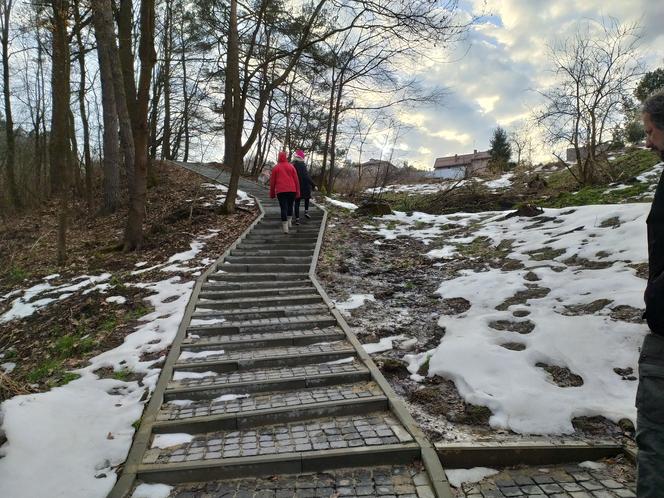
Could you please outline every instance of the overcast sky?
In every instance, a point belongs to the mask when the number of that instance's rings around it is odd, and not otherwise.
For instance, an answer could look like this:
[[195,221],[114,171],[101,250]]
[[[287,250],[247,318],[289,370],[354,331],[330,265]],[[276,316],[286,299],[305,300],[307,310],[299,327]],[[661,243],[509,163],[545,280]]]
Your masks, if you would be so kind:
[[[547,56],[547,46],[557,39],[564,38],[575,31],[579,23],[589,19],[600,20],[604,17],[616,17],[621,23],[639,22],[642,28],[641,52],[648,71],[664,66],[664,1],[658,0],[503,0],[462,0],[462,9],[479,13],[482,9],[488,14],[474,26],[463,41],[446,54],[447,62],[421,66],[421,77],[429,85],[444,86],[450,91],[443,105],[432,108],[401,111],[400,118],[412,126],[397,143],[392,162],[406,161],[424,169],[432,169],[435,157],[487,150],[492,131],[498,125],[511,129],[523,126],[534,108],[542,103],[534,89],[543,87],[551,79],[550,66]],[[550,151],[542,148],[535,159],[546,159]],[[364,160],[381,153],[374,150],[363,155]],[[382,143],[383,139],[376,137],[375,142]]]

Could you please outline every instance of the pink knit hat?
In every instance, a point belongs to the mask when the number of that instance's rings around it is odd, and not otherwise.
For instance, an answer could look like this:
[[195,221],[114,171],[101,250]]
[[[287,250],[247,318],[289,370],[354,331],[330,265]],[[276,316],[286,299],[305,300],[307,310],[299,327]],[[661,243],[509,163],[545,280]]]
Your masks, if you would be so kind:
[[295,152],[295,156],[300,159],[303,160],[305,159],[305,154],[303,150],[299,149]]

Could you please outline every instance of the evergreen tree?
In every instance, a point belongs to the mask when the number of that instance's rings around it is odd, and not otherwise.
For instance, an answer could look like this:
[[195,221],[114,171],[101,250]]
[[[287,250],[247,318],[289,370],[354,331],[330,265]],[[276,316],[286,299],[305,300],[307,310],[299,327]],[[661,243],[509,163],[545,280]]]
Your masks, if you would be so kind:
[[646,73],[640,81],[634,93],[634,95],[638,98],[640,102],[644,102],[647,97],[656,90],[664,89],[664,68],[660,68],[653,71]]
[[502,127],[498,127],[494,130],[492,138],[490,141],[490,152],[491,158],[489,163],[491,168],[502,172],[508,168],[511,155],[511,146],[506,132]]

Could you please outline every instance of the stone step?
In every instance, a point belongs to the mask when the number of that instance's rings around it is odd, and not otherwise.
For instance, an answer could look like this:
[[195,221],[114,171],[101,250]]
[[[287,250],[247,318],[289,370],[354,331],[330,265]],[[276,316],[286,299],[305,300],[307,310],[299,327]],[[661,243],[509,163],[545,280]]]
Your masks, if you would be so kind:
[[260,255],[255,256],[237,255],[230,255],[225,258],[225,262],[236,264],[243,264],[247,265],[258,264],[305,264],[311,266],[312,254],[304,256],[282,256]]
[[267,251],[271,254],[275,251],[293,251],[313,253],[315,249],[316,243],[306,241],[303,243],[286,240],[287,241],[257,242],[249,241],[243,242],[236,247],[236,250],[241,251]]
[[[246,292],[259,292],[270,291],[277,295],[285,295],[279,293],[282,292],[286,295],[290,292],[295,292],[301,289],[315,289],[310,279],[306,281],[271,281],[259,282],[255,281],[239,282],[209,281],[203,284],[202,288],[204,291],[229,293],[229,295],[234,295],[239,296]],[[265,295],[263,294],[255,294],[258,295]],[[253,294],[246,294],[249,296]]]
[[271,231],[267,232],[255,231],[250,232],[242,241],[249,241],[254,242],[266,240],[275,241],[295,243],[300,242],[316,242],[318,238],[318,232],[305,233],[299,233],[294,229],[288,233],[285,233],[277,231]]
[[239,246],[232,250],[230,254],[231,256],[244,257],[259,257],[263,256],[268,257],[299,257],[310,258],[313,256],[314,248],[302,250],[298,249],[279,249],[251,248],[243,248]]
[[194,334],[202,336],[207,336],[215,334],[233,334],[269,332],[304,329],[317,327],[322,328],[337,325],[336,319],[331,315],[318,315],[314,316],[292,317],[285,318],[259,319],[246,321],[230,322],[225,322],[209,325],[199,325],[191,326],[187,329],[190,334]]
[[[300,222],[300,224],[295,224],[294,219],[289,228],[289,234],[301,234],[318,235],[321,227],[320,221],[313,221],[309,220],[306,222]],[[278,220],[263,220],[254,227],[251,233],[281,233],[283,225],[280,219]]]
[[183,399],[165,402],[158,413],[157,420],[161,422],[227,414],[243,414],[259,410],[264,410],[287,407],[297,407],[322,402],[329,402],[370,398],[380,396],[384,394],[374,381],[361,381],[359,382],[319,387],[313,387],[296,390],[267,392],[250,394],[241,393],[237,394],[227,394],[212,399],[190,400]]
[[331,342],[342,340],[346,337],[342,329],[335,327],[321,329],[293,330],[278,332],[253,333],[218,336],[190,337],[183,339],[182,348],[186,350],[204,350],[210,347],[216,347],[227,350],[254,348],[264,348],[282,346],[298,346],[312,344],[324,341]]
[[[173,367],[174,372],[205,372],[224,373],[233,371],[242,370],[323,363],[336,361],[354,357],[357,353],[350,343],[343,340],[330,343],[317,343],[299,346],[287,346],[262,349],[224,351],[216,346],[208,346],[205,351],[182,351],[180,358]],[[185,356],[203,354],[207,356],[190,358]]]
[[244,299],[251,299],[256,300],[259,298],[272,297],[276,299],[290,296],[294,297],[304,295],[313,295],[316,289],[312,286],[305,286],[304,282],[297,286],[289,286],[278,288],[273,285],[268,287],[261,287],[253,289],[249,287],[228,289],[225,285],[204,284],[203,288],[200,294],[201,301],[205,300],[210,302],[221,301],[228,299],[233,299],[237,300]]
[[374,411],[383,411],[388,409],[387,398],[373,381],[355,384],[260,394],[256,396],[244,395],[226,395],[211,400],[195,401],[182,400],[164,404],[157,416],[154,433],[186,432],[192,434],[217,430],[244,429],[264,425],[343,415],[359,415]]
[[270,244],[275,243],[288,243],[292,244],[299,243],[316,243],[318,238],[317,234],[298,233],[294,231],[288,233],[278,232],[262,233],[251,231],[243,240],[243,242],[264,243]]
[[311,267],[311,263],[280,263],[282,264],[266,263],[240,264],[227,262],[217,267],[217,270],[229,273],[257,273],[264,274],[272,272],[279,273],[307,273]]
[[[319,227],[305,227],[302,225],[294,225],[289,228],[288,236],[298,235],[296,236],[318,237],[319,231],[320,233]],[[283,234],[281,225],[277,226],[271,227],[257,227],[252,230],[251,234],[255,235],[272,236],[280,236]]]
[[327,313],[329,310],[328,306],[322,303],[287,305],[272,305],[261,302],[254,301],[253,307],[249,308],[237,308],[221,310],[208,309],[204,309],[203,305],[199,304],[200,308],[195,311],[192,316],[192,321],[196,320],[197,324],[205,325],[204,320],[217,321],[223,319],[229,321],[243,321],[270,318],[278,318],[299,316],[306,315],[317,315]]
[[224,272],[223,271],[210,274],[208,278],[210,280],[227,281],[246,281],[263,282],[283,280],[284,281],[297,281],[304,280],[309,281],[309,277],[307,272],[291,273],[242,273]]
[[[263,293],[259,300],[255,294],[247,297],[221,299],[217,298],[211,299],[210,298],[200,299],[197,304],[197,309],[229,310],[246,309],[253,308],[260,305],[264,307],[279,306],[290,307],[294,305],[322,304],[323,300],[321,296],[312,292],[314,290],[305,288],[310,293],[285,292],[281,294],[274,295],[268,291]],[[200,297],[204,297],[210,293],[201,291]]]
[[257,477],[233,478],[177,485],[171,492],[171,496],[180,497],[195,497],[203,488],[209,497],[235,497],[248,496],[265,497],[281,497],[288,498],[304,496],[328,497],[356,497],[375,498],[379,497],[422,498],[436,496],[427,474],[420,460],[408,463],[383,466],[368,465],[355,468],[346,468],[307,473],[280,474],[267,477]]
[[151,447],[145,453],[138,471],[138,477],[147,482],[173,483],[224,477],[243,477],[243,468],[251,466],[251,475],[272,475],[285,473],[282,467],[275,472],[275,462],[300,466],[306,462],[309,470],[336,468],[364,464],[379,465],[408,462],[420,456],[420,449],[406,429],[387,410],[356,415],[328,417],[270,425],[238,430],[221,430],[192,435],[190,441],[166,447],[168,435],[153,435]]
[[304,365],[290,367],[268,368],[205,375],[201,374],[197,377],[190,377],[170,381],[164,395],[164,401],[181,400],[200,400],[211,399],[226,394],[246,394],[275,391],[294,390],[371,380],[371,375],[368,369],[356,358],[351,362],[339,363],[335,362]]

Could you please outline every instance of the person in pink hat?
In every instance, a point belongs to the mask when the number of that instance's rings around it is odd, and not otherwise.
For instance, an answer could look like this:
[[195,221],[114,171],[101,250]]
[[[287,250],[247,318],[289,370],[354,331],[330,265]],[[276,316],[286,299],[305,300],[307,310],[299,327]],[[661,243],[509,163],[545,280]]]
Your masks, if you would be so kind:
[[288,233],[293,213],[293,206],[295,199],[300,197],[300,184],[297,173],[293,165],[288,162],[286,152],[280,151],[278,155],[278,162],[272,170],[270,178],[270,198],[277,198],[279,202],[281,214],[282,228],[284,233]]
[[302,200],[304,200],[304,217],[310,218],[308,212],[312,189],[316,188],[307,170],[304,151],[298,149],[293,160],[293,165],[296,169],[299,180],[300,195],[295,201],[295,224],[300,224],[300,205]]

